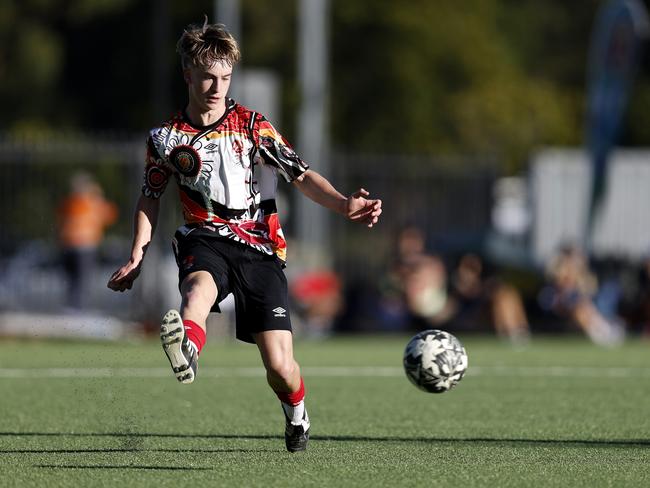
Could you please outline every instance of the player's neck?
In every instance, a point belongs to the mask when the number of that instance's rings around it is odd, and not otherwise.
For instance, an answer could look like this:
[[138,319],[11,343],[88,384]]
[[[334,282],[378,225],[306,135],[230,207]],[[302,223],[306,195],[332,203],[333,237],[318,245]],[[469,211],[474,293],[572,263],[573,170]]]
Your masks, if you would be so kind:
[[210,110],[206,110],[198,107],[190,102],[187,107],[186,113],[192,124],[199,126],[205,126],[210,125],[218,121],[224,114],[226,110],[225,98],[222,103],[217,108]]

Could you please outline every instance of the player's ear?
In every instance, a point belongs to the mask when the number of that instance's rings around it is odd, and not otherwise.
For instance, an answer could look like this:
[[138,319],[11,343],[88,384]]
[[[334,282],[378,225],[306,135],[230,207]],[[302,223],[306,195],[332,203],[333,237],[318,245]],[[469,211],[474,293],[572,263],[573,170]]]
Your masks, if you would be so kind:
[[187,85],[191,84],[191,71],[189,67],[187,67],[183,69],[183,77]]

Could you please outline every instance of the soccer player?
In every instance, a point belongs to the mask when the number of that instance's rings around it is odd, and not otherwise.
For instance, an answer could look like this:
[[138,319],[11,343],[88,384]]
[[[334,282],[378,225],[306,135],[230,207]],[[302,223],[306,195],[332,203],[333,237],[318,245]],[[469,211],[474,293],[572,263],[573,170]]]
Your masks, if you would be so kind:
[[282,271],[286,258],[286,245],[278,218],[275,197],[278,176],[291,183],[312,200],[354,221],[373,227],[382,212],[380,199],[370,199],[367,190],[360,189],[349,197],[343,196],[323,177],[305,163],[265,117],[227,97],[232,71],[240,56],[237,42],[223,25],[206,23],[202,25],[189,25],[176,45],[189,95],[186,109],[152,130],[147,140],[147,155],[142,192],[135,209],[134,235],[130,259],[109,278],[108,287],[116,291],[130,290],[138,275],[158,218],[160,197],[172,176],[176,181],[186,223],[176,231],[172,244],[179,269],[180,311],[171,310],[163,317],[160,332],[162,345],[177,379],[183,383],[192,383],[197,373],[197,360],[206,341],[206,318],[211,311],[219,311],[218,304],[231,292],[235,299],[237,339],[257,345],[267,374],[267,381],[280,400],[286,418],[285,434],[286,448],[292,452],[305,450],[308,444],[310,423],[304,403],[305,389],[299,366],[294,359],[286,277]]

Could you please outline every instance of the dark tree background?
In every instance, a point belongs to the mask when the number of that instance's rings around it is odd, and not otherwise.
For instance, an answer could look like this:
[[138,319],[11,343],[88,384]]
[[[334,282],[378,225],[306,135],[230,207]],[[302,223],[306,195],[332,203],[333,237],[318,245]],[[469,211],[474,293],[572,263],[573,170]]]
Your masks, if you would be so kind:
[[[540,145],[580,145],[583,138],[586,59],[592,25],[600,0],[466,0],[461,3],[451,0],[395,2],[388,0],[331,0],[330,101],[331,142],[335,150],[343,152],[448,155],[477,154],[495,157],[506,174],[523,170],[531,150]],[[0,3],[0,78],[1,130],[13,134],[81,131],[142,132],[182,104],[186,95],[174,49],[176,40],[187,23],[202,21],[204,12],[212,16],[213,2],[206,0],[189,2],[140,0],[5,0]],[[296,75],[296,0],[242,0],[243,32],[242,37],[243,67],[265,67],[277,73],[282,81],[282,131],[293,138],[299,97]],[[626,145],[647,145],[650,138],[650,72],[647,54],[635,87],[622,138]]]

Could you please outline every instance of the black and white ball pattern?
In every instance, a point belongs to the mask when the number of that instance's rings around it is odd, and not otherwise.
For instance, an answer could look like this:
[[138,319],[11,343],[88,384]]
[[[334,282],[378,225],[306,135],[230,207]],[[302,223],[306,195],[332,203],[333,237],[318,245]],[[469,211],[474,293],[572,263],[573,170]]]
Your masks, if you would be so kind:
[[408,378],[415,386],[424,391],[432,393],[443,393],[454,387],[463,378],[468,366],[468,358],[465,348],[455,336],[444,331],[432,329],[421,332],[413,337],[406,346],[403,359],[404,368]]

